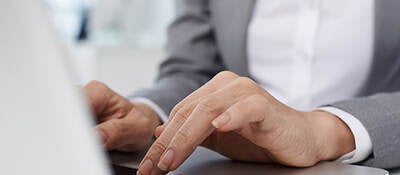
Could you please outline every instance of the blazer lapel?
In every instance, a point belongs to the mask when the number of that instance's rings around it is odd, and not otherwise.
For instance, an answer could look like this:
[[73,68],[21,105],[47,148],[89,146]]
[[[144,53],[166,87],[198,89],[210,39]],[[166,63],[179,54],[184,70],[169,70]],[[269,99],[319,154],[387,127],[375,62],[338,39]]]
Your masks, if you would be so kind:
[[218,40],[222,56],[226,65],[229,69],[242,76],[249,76],[247,58],[247,31],[249,23],[252,17],[255,0],[216,0],[212,2],[212,6],[213,18]]
[[374,92],[387,86],[390,81],[392,77],[390,76],[392,69],[389,67],[396,64],[394,64],[398,56],[394,55],[395,49],[398,49],[400,34],[400,19],[398,15],[400,14],[399,10],[400,4],[400,0],[375,0],[375,32],[374,51],[373,55],[374,59],[371,72],[369,78],[369,84],[363,92]]

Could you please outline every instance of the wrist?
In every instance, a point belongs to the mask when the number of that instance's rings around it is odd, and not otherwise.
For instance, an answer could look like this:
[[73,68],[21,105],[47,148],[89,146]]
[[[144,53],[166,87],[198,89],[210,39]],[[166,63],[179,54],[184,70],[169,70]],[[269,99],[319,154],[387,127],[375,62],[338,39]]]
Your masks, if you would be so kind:
[[308,113],[309,120],[314,134],[317,151],[317,156],[320,161],[327,160],[333,160],[355,149],[355,142],[354,137],[349,127],[339,118],[335,115],[328,112],[316,110]]

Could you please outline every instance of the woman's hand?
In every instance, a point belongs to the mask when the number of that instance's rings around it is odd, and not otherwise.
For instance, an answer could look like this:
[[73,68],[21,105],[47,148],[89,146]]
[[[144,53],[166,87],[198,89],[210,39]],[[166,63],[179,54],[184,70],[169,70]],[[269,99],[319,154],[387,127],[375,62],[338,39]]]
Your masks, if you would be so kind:
[[320,161],[333,159],[354,149],[354,139],[350,130],[342,121],[332,114],[320,111],[304,112],[295,110],[281,103],[275,99],[266,91],[249,78],[240,77],[230,72],[222,72],[196,91],[187,97],[176,106],[171,113],[169,121],[157,130],[158,138],[152,146],[141,163],[138,173],[142,175],[159,174],[160,170],[167,172],[175,169],[201,144],[233,159],[247,161],[264,162],[268,163],[273,162],[291,166],[302,167],[311,166]]
[[85,86],[84,88],[90,104],[98,122],[96,128],[102,138],[104,147],[109,150],[130,151],[134,151],[142,149],[151,141],[155,129],[161,122],[157,114],[149,107],[144,104],[138,103],[133,103],[118,94],[102,83],[97,81],[92,81]]

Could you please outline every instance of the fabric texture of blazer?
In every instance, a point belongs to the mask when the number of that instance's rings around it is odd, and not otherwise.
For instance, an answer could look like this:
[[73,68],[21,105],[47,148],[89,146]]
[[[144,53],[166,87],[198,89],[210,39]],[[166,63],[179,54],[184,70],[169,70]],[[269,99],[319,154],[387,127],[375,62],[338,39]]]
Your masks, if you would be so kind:
[[[224,70],[228,70],[243,76],[249,76],[247,61],[247,29],[252,17],[255,0],[178,0],[177,5],[177,17],[168,30],[167,56],[160,66],[157,82],[153,87],[135,93],[132,97],[145,97],[155,102],[168,114],[178,102],[205,83],[218,73]],[[373,146],[373,152],[369,158],[360,164],[377,167],[386,168],[400,167],[400,0],[375,0],[375,23],[373,63],[367,82],[362,91],[354,98],[325,105],[336,107],[345,111],[358,118],[367,129],[371,137]],[[348,64],[358,64],[349,60]]]

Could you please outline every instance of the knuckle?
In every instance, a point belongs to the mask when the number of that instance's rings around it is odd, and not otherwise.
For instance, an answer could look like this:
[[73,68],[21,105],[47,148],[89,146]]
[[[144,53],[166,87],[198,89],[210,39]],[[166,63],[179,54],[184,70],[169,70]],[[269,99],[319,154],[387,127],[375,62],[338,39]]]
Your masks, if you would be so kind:
[[218,77],[225,78],[235,78],[239,77],[238,75],[230,71],[221,71],[223,72],[219,72],[215,77],[216,77],[220,78]]
[[219,107],[218,108],[220,101],[214,98],[209,98],[201,101],[196,107],[198,110],[207,114],[215,115],[220,112]]
[[248,103],[259,104],[263,104],[267,102],[264,96],[259,94],[253,94],[255,95],[250,95],[252,96],[248,97],[247,101]]
[[252,80],[250,78],[244,77],[239,77],[241,78],[237,78],[230,87],[230,90],[233,91],[234,96],[236,97],[245,95],[246,96],[260,92],[260,88],[257,83],[256,83]]
[[183,105],[178,104],[177,106],[173,107],[175,108],[171,111],[170,116],[170,118],[175,117],[179,117],[184,118],[186,119],[191,113],[195,105],[192,103],[189,104]]
[[190,107],[185,107],[181,109],[176,112],[174,116],[174,119],[178,120],[182,120],[184,121],[190,116],[191,112],[192,111]]
[[[128,115],[134,115],[136,114],[130,111],[133,109],[128,106],[129,104],[130,106],[129,102],[126,106],[126,104],[117,104],[115,108],[119,109],[113,113],[112,116],[116,118],[116,119],[120,119],[126,117]],[[144,121],[143,119],[142,121]]]
[[228,71],[223,71],[214,76],[209,82],[207,82],[205,86],[209,87],[208,88],[208,89],[215,90],[219,89],[221,87],[225,86],[227,82],[229,82],[233,81],[239,77],[239,76],[232,72]]
[[185,105],[180,103],[179,103],[171,110],[170,115],[169,117],[171,118],[177,115],[180,115],[177,113],[182,113],[182,110],[185,110]]
[[241,77],[236,80],[237,81],[237,85],[242,88],[251,88],[251,89],[255,88],[257,84],[251,79],[247,77]]
[[191,134],[190,129],[185,126],[182,126],[176,133],[174,137],[173,144],[178,144],[178,146],[181,145],[187,145],[191,144],[193,140],[192,140],[190,136],[191,136]]
[[176,106],[171,110],[169,118],[170,118],[176,115],[179,110],[180,110],[180,106],[178,106],[179,104]]
[[95,101],[101,101],[105,98],[109,99],[111,95],[113,95],[112,91],[111,90],[108,86],[103,83],[96,80],[93,80],[88,83],[88,84],[84,86],[84,89],[89,97],[90,98]]
[[259,101],[263,99],[265,97],[259,94],[255,94],[250,96],[249,97],[248,99],[252,101]]
[[175,117],[174,116],[173,123],[177,124],[177,127],[182,126],[185,122],[187,118],[187,117],[182,116],[178,115]]
[[165,151],[167,147],[165,143],[161,141],[157,141],[153,143],[149,152],[149,157],[161,156],[161,154]]
[[269,98],[273,98],[268,92],[257,83],[253,80],[250,78],[244,77],[240,77],[242,78],[237,79],[236,84],[234,84],[235,88],[238,89],[238,93],[243,93],[251,95],[258,95],[258,97],[263,98],[267,97]]
[[99,87],[106,88],[107,86],[103,83],[99,81],[95,80],[91,80],[91,81],[87,83],[86,87]]

